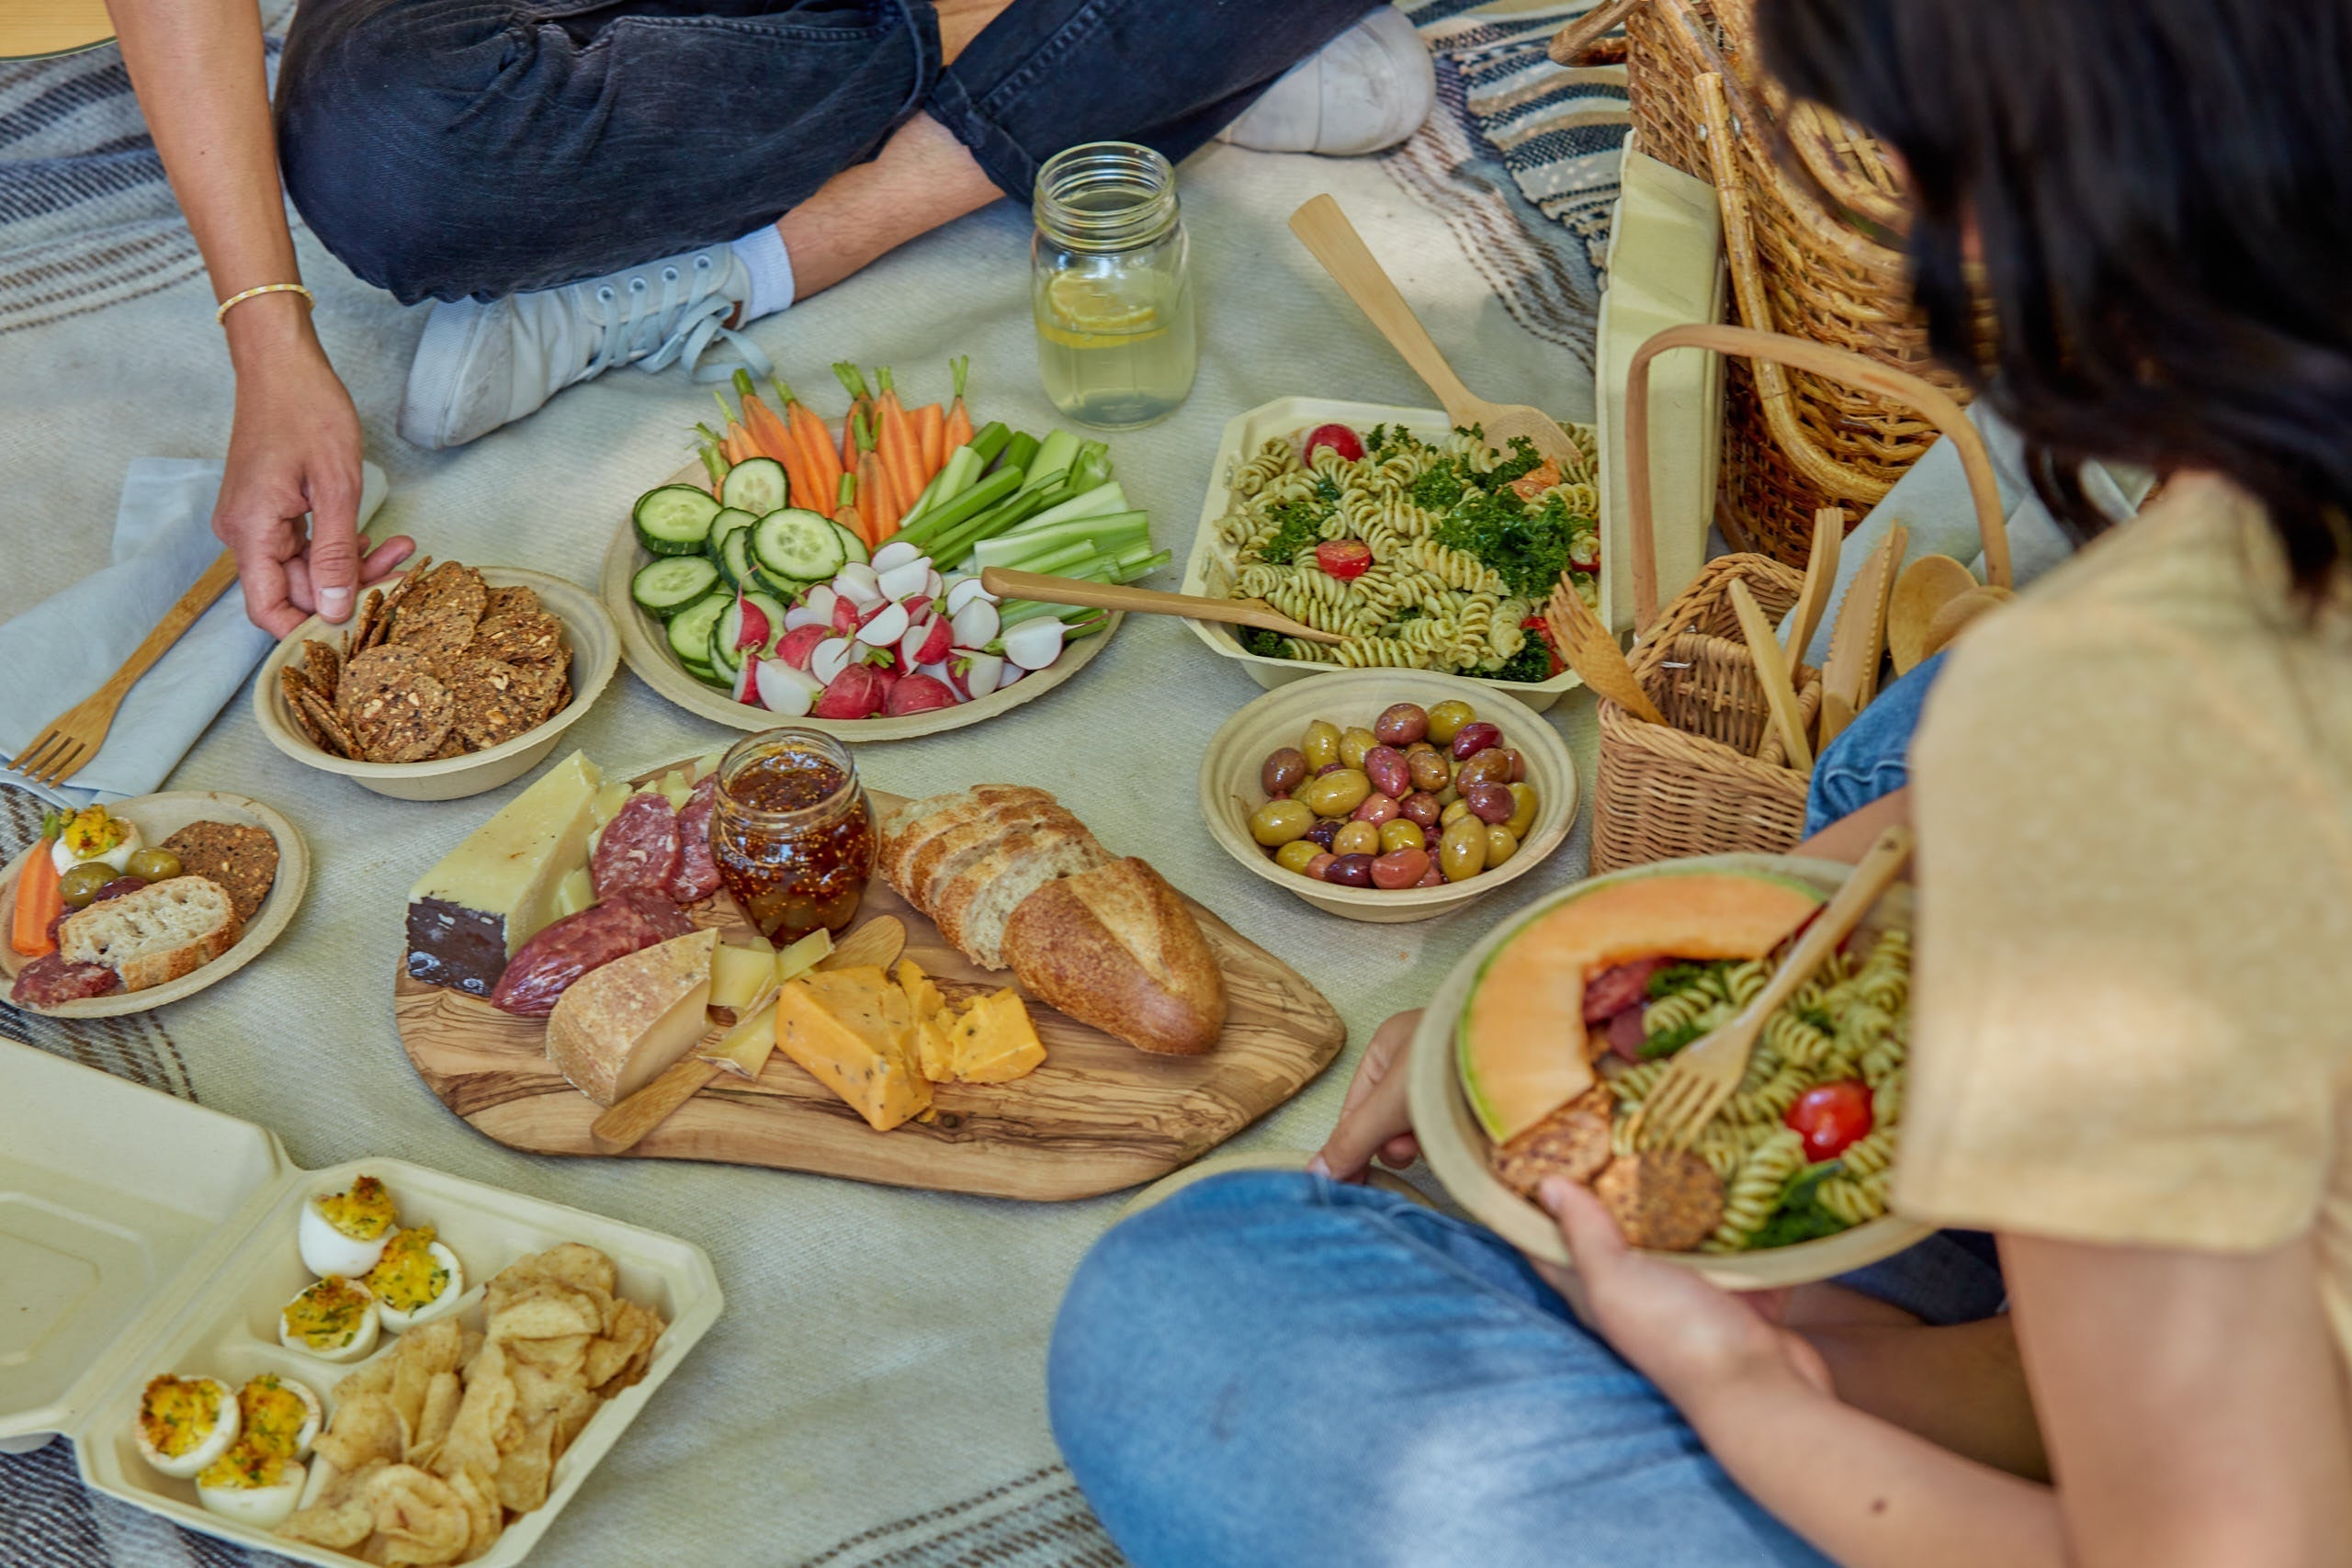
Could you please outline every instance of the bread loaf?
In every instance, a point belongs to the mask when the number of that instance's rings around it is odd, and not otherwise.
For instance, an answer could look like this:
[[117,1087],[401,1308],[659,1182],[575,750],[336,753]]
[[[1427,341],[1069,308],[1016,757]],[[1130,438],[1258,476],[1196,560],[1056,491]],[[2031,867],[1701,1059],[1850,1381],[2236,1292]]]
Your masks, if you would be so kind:
[[1072,818],[1067,823],[1012,829],[934,894],[929,912],[949,942],[981,966],[996,970],[1008,966],[1002,949],[1005,922],[1023,901],[1052,881],[1102,866],[1109,858],[1090,832]]
[[877,864],[888,881],[919,908],[923,908],[919,884],[913,881],[914,858],[933,838],[967,824],[987,820],[994,808],[1055,805],[1054,797],[1046,791],[1030,786],[983,784],[963,791],[931,796],[907,804],[887,814],[881,820]]
[[1025,987],[1054,1009],[1148,1052],[1192,1055],[1208,1051],[1221,1034],[1227,1007],[1221,975],[1204,936],[1180,895],[1144,861],[1128,857],[1045,884],[1025,894],[1003,925],[1001,952]]
[[59,950],[65,962],[103,965],[115,970],[127,992],[143,989],[178,979],[229,951],[243,930],[230,894],[206,877],[185,875],[156,882],[140,890],[92,905],[68,918],[58,930]]

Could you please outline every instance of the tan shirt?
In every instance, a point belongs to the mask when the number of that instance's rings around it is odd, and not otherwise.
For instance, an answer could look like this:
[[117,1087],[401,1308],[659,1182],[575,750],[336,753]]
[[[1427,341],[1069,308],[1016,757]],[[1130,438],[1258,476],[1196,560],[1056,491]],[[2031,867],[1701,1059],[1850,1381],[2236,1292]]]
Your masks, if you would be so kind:
[[2341,1349],[2352,1359],[2352,615],[2339,605],[2312,623],[2289,605],[2278,553],[2255,502],[2221,479],[2184,477],[2136,522],[2100,540],[1966,637],[1930,697],[1912,760],[1921,890],[1911,1074],[1895,1206],[1933,1222],[2079,1240],[2228,1252],[2267,1249],[2318,1226],[2328,1309]]

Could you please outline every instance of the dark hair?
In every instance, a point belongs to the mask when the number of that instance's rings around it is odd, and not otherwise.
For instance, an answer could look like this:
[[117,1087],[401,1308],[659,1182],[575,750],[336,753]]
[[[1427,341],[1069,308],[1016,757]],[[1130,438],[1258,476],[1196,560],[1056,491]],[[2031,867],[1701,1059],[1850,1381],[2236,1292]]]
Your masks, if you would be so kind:
[[[2316,597],[2352,556],[2352,12],[2344,0],[1758,0],[1756,20],[1765,65],[1794,96],[1821,102],[1881,136],[1906,163],[1917,212],[1907,241],[1915,288],[1936,352],[2025,434],[2052,509],[2088,531],[2100,525],[2073,477],[2083,457],[2222,473],[2264,502],[2301,590]],[[1978,306],[1989,303],[1997,341],[1979,343]],[[1982,269],[1973,283],[1966,262],[1972,228]]]

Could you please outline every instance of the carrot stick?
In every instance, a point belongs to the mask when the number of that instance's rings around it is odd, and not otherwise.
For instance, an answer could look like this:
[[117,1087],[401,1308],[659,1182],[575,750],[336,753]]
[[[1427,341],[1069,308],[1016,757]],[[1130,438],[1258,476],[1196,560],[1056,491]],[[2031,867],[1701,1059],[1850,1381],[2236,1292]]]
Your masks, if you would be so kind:
[[815,491],[820,497],[837,496],[844,469],[821,418],[802,403],[779,378],[770,378],[782,404],[791,434],[806,454]]
[[820,511],[828,493],[819,490],[820,479],[809,464],[804,446],[797,440],[785,420],[768,408],[757,396],[748,370],[738,368],[733,378],[746,426],[763,454],[780,462],[786,471],[791,505]]
[[847,528],[863,539],[866,531],[856,504],[857,486],[854,474],[845,472],[840,476],[836,494],[836,503],[831,514],[834,522]]
[[922,478],[927,485],[944,465],[946,449],[944,443],[944,415],[940,404],[934,403],[913,410],[910,416],[920,448]]
[[867,420],[861,415],[856,431],[860,449],[857,476],[860,513],[865,525],[865,536],[869,548],[876,547],[896,531],[900,513],[889,471],[880,452],[873,444],[873,433]]
[[855,418],[873,408],[873,399],[861,371],[853,362],[839,362],[831,367],[851,398],[851,405],[844,417],[840,450],[844,470],[854,470],[858,462],[858,449],[854,440],[853,432]]
[[965,401],[965,387],[969,361],[968,356],[960,356],[949,362],[953,381],[953,401],[946,413],[943,434],[943,451],[951,453],[957,447],[971,443],[975,430]]
[[921,475],[921,447],[910,425],[907,413],[898,396],[888,367],[881,367],[875,372],[880,391],[874,405],[879,421],[876,444],[895,490],[910,501],[920,493],[927,482]]
[[49,928],[62,907],[59,887],[60,876],[52,857],[52,846],[62,828],[62,818],[54,812],[44,814],[42,834],[28,853],[19,879],[12,925],[11,945],[17,954],[32,958],[53,951],[55,944]]

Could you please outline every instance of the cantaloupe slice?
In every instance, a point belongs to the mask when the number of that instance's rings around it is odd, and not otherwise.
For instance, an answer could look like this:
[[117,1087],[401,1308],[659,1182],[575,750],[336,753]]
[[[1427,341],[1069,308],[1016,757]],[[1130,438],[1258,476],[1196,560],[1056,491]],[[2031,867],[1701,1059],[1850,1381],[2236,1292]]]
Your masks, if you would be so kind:
[[1750,960],[1772,952],[1824,901],[1824,894],[1802,879],[1769,873],[1663,870],[1581,892],[1534,918],[1488,956],[1463,1010],[1457,1030],[1459,1070],[1473,1111],[1490,1136],[1500,1143],[1533,1124],[1593,1084],[1582,1016],[1585,987],[1591,976],[1620,964],[1660,955],[1690,960]]

